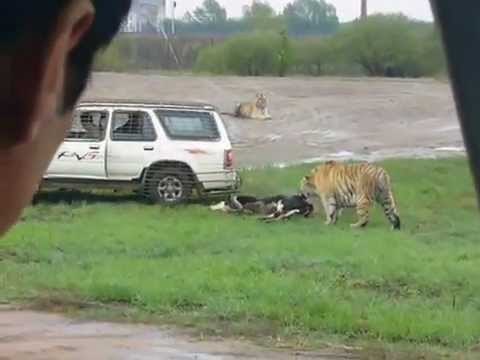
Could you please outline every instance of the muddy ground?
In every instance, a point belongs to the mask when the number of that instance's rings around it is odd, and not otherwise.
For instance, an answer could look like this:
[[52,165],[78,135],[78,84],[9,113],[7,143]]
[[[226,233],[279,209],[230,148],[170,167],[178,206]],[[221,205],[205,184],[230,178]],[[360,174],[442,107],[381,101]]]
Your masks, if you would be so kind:
[[140,325],[115,324],[104,322],[90,322],[68,319],[59,315],[45,314],[29,311],[16,311],[6,308],[0,309],[0,360],[126,360],[230,360],[237,359],[288,360],[292,359],[309,360],[358,359],[357,355],[349,354],[346,350],[332,349],[315,352],[301,352],[290,350],[274,350],[263,348],[241,341],[212,339],[203,341],[162,328]]
[[249,78],[227,77],[170,77],[151,75],[102,74],[95,75],[86,96],[91,97],[127,99],[182,100],[202,101],[216,105],[222,112],[232,112],[235,102],[253,99],[256,93],[263,90],[270,100],[269,106],[273,119],[269,121],[241,120],[224,115],[236,152],[238,165],[242,167],[289,163],[328,158],[357,158],[376,159],[388,157],[432,157],[459,152],[464,148],[449,84],[433,80],[342,79],[334,78]]
[[[263,122],[225,118],[237,154],[237,164],[241,167],[292,163],[323,158],[357,158],[376,159],[394,156],[434,157],[462,152],[463,146],[450,89],[447,84],[432,80],[385,80],[313,78],[285,78],[181,77],[168,77],[152,75],[95,74],[86,97],[165,100],[191,100],[211,103],[229,113],[236,102],[250,99],[259,91],[264,91],[270,99],[270,110],[274,120]],[[342,359],[355,358],[341,351],[300,354],[290,351],[273,351],[234,341],[220,341],[198,342],[167,330],[145,326],[73,321],[60,316],[0,309],[0,359],[176,359]]]

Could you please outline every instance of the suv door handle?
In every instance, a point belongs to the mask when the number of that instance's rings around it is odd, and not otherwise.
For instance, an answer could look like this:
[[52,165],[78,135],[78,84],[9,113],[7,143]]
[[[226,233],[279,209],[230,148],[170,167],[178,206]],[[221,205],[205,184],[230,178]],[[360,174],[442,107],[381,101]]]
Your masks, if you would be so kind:
[[100,148],[100,146],[98,145],[91,145],[89,148],[92,150],[99,150]]
[[146,151],[153,151],[154,149],[154,147],[152,146],[145,146],[143,149]]

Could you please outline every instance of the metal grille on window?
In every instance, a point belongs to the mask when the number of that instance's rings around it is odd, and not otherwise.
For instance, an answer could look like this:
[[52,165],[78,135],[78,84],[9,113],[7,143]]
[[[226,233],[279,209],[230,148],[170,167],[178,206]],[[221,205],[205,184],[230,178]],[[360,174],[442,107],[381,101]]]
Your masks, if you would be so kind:
[[104,138],[107,124],[108,114],[107,112],[91,111],[75,111],[73,118],[72,127],[67,135],[66,139],[72,141],[102,141]]
[[145,112],[126,112],[115,112],[113,119],[112,140],[117,141],[152,141],[156,140],[156,135],[150,116]]

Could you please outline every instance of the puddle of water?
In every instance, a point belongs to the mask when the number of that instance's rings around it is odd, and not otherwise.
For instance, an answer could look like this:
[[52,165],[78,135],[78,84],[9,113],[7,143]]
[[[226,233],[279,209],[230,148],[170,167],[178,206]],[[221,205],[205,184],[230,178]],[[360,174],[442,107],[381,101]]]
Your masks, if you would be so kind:
[[441,129],[436,130],[436,132],[445,132],[456,131],[460,131],[460,126],[458,125],[451,125],[453,126],[448,126],[440,128]]
[[283,138],[283,136],[281,135],[275,134],[271,134],[266,136],[265,137],[264,139],[271,142],[275,142]]
[[355,157],[355,154],[351,152],[347,151],[339,151],[341,152],[330,154],[328,154],[328,157],[339,158],[343,158],[347,159]]
[[366,154],[358,154],[348,151],[341,151],[337,153],[333,153],[320,157],[308,158],[301,160],[289,162],[277,162],[269,165],[244,167],[243,169],[248,170],[258,169],[271,167],[278,168],[284,168],[297,165],[306,164],[318,163],[334,159],[342,161],[364,161],[375,162],[395,158],[430,159],[437,159],[446,158],[459,155],[460,154],[466,154],[465,147],[440,147],[438,148],[415,148],[397,149],[376,151]]
[[307,131],[303,131],[299,134],[302,135],[314,135],[321,134],[322,132],[322,130],[305,130]]
[[321,136],[325,138],[326,139],[337,139],[341,137],[341,134],[337,132],[330,130],[326,130],[321,132]]
[[338,140],[340,139],[349,137],[349,134],[345,132],[328,129],[329,130],[306,130],[301,132],[300,135],[303,136],[309,136],[314,135],[318,138],[322,138],[322,141],[329,140]]
[[433,150],[440,152],[461,152],[465,153],[466,151],[465,147],[438,147],[440,148],[436,148]]

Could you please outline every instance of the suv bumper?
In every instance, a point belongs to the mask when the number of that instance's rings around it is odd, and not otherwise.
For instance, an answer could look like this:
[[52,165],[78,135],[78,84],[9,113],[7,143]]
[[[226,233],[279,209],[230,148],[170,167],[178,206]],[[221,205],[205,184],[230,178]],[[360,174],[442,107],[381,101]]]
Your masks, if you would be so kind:
[[237,171],[234,170],[230,171],[225,171],[221,173],[214,173],[216,174],[209,173],[197,174],[201,190],[200,192],[202,196],[214,196],[234,193],[238,191],[242,184],[241,174]]

